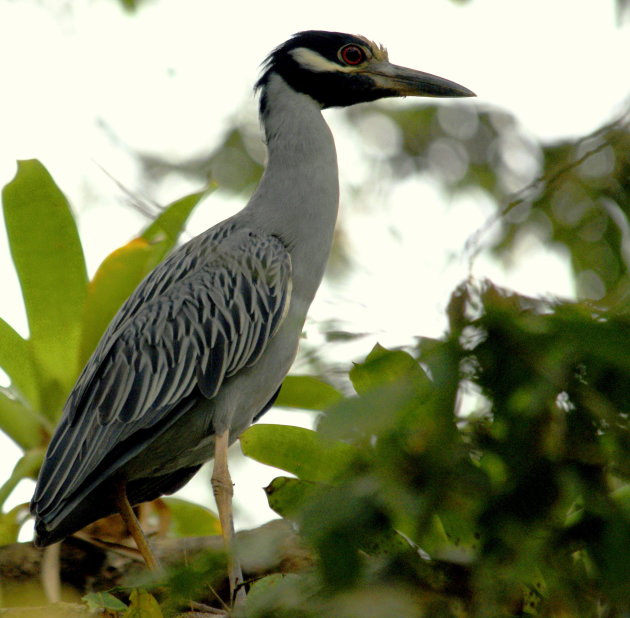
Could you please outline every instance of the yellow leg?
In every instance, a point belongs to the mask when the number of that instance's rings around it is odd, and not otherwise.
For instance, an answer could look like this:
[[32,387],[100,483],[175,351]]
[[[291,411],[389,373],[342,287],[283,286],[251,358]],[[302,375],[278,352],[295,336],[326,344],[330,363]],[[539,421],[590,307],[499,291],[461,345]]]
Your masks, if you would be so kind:
[[233,550],[233,542],[234,532],[232,508],[233,484],[229,473],[228,462],[229,430],[215,437],[215,452],[213,472],[211,480],[219,515],[225,547],[228,559],[228,571],[231,597],[236,605],[245,599],[244,587],[239,587],[243,580],[240,564]]
[[159,570],[160,566],[158,561],[151,549],[137,518],[129,502],[126,491],[126,486],[124,482],[120,482],[116,488],[116,498],[118,510],[129,532],[133,538],[148,568],[153,571]]
[[50,604],[59,602],[61,599],[60,560],[60,543],[56,543],[45,548],[42,556],[41,567],[41,578],[43,586],[47,599]]

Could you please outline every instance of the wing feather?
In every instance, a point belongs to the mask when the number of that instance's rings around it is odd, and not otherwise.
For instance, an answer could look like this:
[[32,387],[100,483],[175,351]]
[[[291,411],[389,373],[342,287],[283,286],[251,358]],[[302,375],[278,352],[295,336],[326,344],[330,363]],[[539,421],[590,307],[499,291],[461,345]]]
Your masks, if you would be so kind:
[[[214,230],[214,235],[198,237],[174,253],[145,279],[115,317],[79,378],[66,404],[63,417],[50,445],[32,503],[32,511],[52,527],[88,491],[118,468],[148,445],[151,438],[163,431],[194,405],[191,400],[196,391],[210,399],[216,396],[225,378],[256,362],[277,330],[288,308],[291,290],[291,257],[279,239],[232,228]],[[120,454],[121,445],[127,445],[125,452]]]

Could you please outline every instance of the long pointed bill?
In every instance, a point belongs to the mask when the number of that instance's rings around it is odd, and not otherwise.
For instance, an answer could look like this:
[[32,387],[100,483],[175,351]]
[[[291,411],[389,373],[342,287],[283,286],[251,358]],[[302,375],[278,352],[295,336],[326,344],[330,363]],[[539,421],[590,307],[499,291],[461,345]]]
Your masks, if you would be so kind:
[[412,96],[435,97],[472,97],[476,96],[474,92],[452,81],[427,73],[391,64],[387,62],[383,62],[371,66],[366,72],[373,80],[378,88],[392,93],[383,96]]

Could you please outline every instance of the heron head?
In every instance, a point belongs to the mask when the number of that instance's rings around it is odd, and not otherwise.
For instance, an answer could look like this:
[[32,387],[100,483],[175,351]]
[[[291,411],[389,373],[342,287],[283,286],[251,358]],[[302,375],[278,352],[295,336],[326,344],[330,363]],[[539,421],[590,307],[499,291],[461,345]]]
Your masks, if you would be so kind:
[[259,88],[264,86],[272,73],[280,75],[294,90],[308,95],[317,101],[323,108],[345,106],[387,97],[421,96],[426,97],[465,97],[476,96],[472,91],[452,81],[427,73],[399,66],[391,63],[386,49],[364,37],[344,33],[312,30],[298,33],[274,50],[266,60],[262,77],[257,84]]

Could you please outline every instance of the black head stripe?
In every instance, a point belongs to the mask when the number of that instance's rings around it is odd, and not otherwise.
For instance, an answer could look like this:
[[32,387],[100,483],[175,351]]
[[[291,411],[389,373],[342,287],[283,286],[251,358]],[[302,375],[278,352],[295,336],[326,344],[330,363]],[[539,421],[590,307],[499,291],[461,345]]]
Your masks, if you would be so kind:
[[263,64],[265,74],[270,68],[274,68],[279,72],[286,60],[291,58],[291,51],[301,48],[305,48],[313,50],[328,60],[343,66],[338,56],[339,49],[345,45],[350,44],[365,46],[367,41],[353,35],[337,32],[310,30],[294,34],[290,39],[273,50]]
[[309,49],[331,62],[337,64],[340,68],[345,66],[337,54],[344,45],[353,44],[363,47],[367,46],[366,40],[356,36],[338,32],[318,31],[304,31],[297,34],[274,50],[265,61],[262,75],[256,85],[256,89],[262,89],[261,108],[264,112],[266,101],[264,89],[271,73],[279,74],[295,91],[309,95],[324,107],[347,106],[359,102],[373,100],[388,95],[381,90],[376,91],[373,81],[365,75],[331,71],[313,71],[301,65],[292,54],[294,50],[302,48]]

